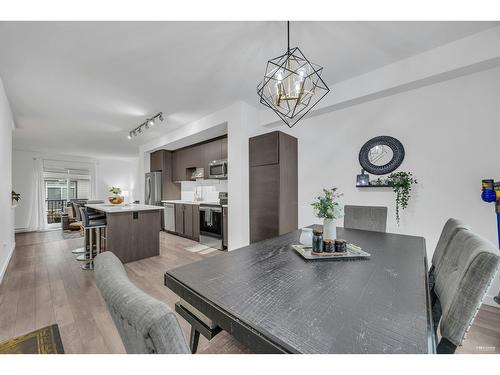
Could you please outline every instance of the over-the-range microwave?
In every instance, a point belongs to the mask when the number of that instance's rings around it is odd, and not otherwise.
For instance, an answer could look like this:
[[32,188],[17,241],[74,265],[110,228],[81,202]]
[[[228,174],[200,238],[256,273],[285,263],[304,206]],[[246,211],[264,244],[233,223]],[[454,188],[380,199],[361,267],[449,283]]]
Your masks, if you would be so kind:
[[225,160],[215,160],[209,163],[209,178],[212,179],[227,179],[227,160],[223,159]]

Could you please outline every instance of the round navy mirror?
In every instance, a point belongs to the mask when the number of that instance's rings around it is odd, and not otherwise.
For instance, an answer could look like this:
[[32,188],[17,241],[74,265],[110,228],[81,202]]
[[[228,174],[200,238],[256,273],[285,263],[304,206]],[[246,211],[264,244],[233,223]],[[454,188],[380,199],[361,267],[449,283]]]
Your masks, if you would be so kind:
[[359,154],[359,161],[362,168],[369,173],[377,175],[381,175],[391,173],[401,165],[405,155],[405,151],[401,142],[395,138],[388,136],[378,136],[367,141],[362,147]]

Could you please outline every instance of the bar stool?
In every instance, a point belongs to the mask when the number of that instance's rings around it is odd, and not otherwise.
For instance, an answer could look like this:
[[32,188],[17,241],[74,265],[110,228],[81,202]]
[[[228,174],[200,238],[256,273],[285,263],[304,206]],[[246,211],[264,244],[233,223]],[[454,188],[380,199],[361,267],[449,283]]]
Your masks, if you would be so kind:
[[[80,227],[82,222],[80,210],[80,205],[74,202],[71,202],[72,210],[73,210],[73,214],[78,223],[80,223]],[[81,247],[73,250],[72,251],[73,254],[82,254],[86,253],[86,249],[85,247]]]
[[[82,217],[80,211],[81,204],[75,202],[71,202],[71,204],[74,216],[76,219],[80,224],[81,226],[82,221]],[[105,219],[105,214],[92,210],[94,212],[89,212],[89,219],[92,220],[100,220]],[[82,254],[87,253],[87,252],[86,248],[82,247],[72,250],[73,255],[74,254]],[[104,201],[99,201],[95,200],[97,201],[89,201],[86,203],[104,203]]]
[[[93,260],[96,255],[101,252],[101,237],[103,229],[105,234],[106,228],[106,220],[100,219],[96,220],[92,219],[88,213],[87,209],[84,207],[80,207],[80,212],[82,219],[82,226],[84,230],[84,248],[89,251],[75,258],[80,261],[85,261],[86,263],[82,265],[82,269],[87,270],[94,270],[94,265]],[[95,246],[95,252],[93,251]]]

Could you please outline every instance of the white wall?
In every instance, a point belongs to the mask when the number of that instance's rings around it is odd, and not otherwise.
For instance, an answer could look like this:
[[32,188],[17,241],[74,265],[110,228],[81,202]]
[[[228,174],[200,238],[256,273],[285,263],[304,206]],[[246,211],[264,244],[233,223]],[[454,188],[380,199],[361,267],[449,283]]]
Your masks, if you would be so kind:
[[[299,139],[299,226],[305,226],[318,221],[313,215],[310,204],[321,189],[336,186],[344,193],[343,204],[380,205],[389,207],[388,231],[422,236],[426,237],[428,257],[432,255],[444,222],[450,217],[462,219],[476,231],[497,245],[496,219],[493,205],[484,203],[480,197],[482,178],[500,179],[499,159],[500,155],[500,89],[500,67],[365,103],[305,120],[290,130],[280,128]],[[390,189],[359,189],[355,187],[355,179],[361,168],[358,161],[359,148],[369,139],[379,135],[389,135],[398,138],[404,145],[406,152],[405,160],[398,170],[411,171],[419,182],[414,191],[408,208],[402,214],[400,227],[395,223],[394,195]],[[496,294],[500,286],[498,279],[489,295]]]
[[13,189],[17,192],[21,193],[22,198],[16,210],[15,226],[16,230],[28,230],[28,226],[30,209],[33,191],[33,172],[34,158],[38,158],[54,160],[87,162],[95,165],[96,173],[96,199],[105,199],[110,196],[109,189],[112,186],[118,186],[129,192],[128,201],[136,200],[138,181],[138,176],[137,172],[138,164],[138,159],[123,160],[101,159],[92,159],[69,155],[57,154],[51,154],[22,150],[13,149],[12,164],[13,165],[12,178]]
[[109,193],[110,186],[118,186],[124,191],[128,191],[128,197],[125,198],[129,203],[139,199],[138,185],[143,182],[138,180],[138,159],[126,160],[121,160],[101,159],[97,161],[97,180],[96,199],[105,199],[113,194]]
[[14,209],[11,203],[11,197],[12,185],[11,181],[12,159],[12,138],[13,122],[11,110],[4,89],[2,82],[0,78],[0,171],[0,282],[1,282],[14,247]]

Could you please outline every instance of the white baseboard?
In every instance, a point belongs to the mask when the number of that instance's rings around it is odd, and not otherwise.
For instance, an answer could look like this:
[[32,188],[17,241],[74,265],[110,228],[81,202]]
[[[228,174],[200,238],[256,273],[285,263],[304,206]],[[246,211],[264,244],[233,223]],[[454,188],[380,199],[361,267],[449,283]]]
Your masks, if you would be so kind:
[[15,233],[20,233],[33,232],[33,230],[31,230],[28,228],[15,228]]
[[488,305],[491,306],[495,307],[500,308],[500,305],[496,302],[494,301],[493,297],[495,297],[495,295],[487,295],[484,299],[483,303]]
[[0,271],[0,284],[1,284],[6,271],[15,248],[16,244],[17,243],[13,242],[12,247],[6,259],[5,263]]

